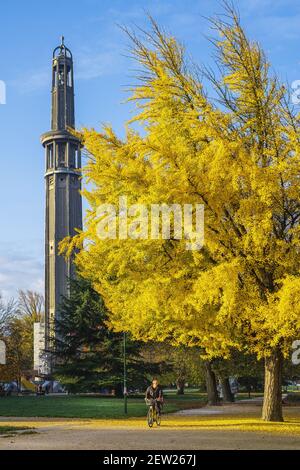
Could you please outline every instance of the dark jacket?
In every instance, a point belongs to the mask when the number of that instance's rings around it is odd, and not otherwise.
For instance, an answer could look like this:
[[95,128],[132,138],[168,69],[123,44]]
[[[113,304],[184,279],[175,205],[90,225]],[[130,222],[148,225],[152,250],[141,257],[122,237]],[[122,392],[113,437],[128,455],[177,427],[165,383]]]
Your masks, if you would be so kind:
[[146,399],[157,399],[159,398],[162,403],[163,400],[163,392],[162,388],[159,385],[154,389],[151,384],[147,389],[146,392]]

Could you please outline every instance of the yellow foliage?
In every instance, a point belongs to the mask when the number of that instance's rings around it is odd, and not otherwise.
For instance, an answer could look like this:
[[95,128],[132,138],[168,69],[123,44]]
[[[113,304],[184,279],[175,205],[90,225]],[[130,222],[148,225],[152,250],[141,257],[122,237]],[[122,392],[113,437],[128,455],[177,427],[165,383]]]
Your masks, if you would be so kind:
[[[90,206],[84,231],[71,240],[66,240],[61,248],[69,254],[77,247],[76,262],[80,273],[92,280],[95,287],[103,296],[110,311],[110,325],[117,330],[128,330],[138,339],[167,341],[201,346],[209,357],[230,354],[231,348],[246,348],[262,357],[278,347],[286,354],[293,340],[300,332],[299,224],[300,212],[299,181],[300,168],[299,121],[289,108],[283,87],[270,73],[268,63],[263,52],[257,44],[248,41],[237,19],[233,17],[232,24],[215,21],[220,38],[215,44],[222,72],[220,80],[207,73],[223,104],[218,109],[207,98],[198,74],[191,71],[185,61],[183,47],[159,30],[154,21],[145,43],[129,32],[133,43],[133,55],[144,70],[140,81],[132,90],[131,100],[137,104],[137,114],[127,126],[125,139],[120,139],[110,126],[100,132],[83,128],[81,136],[91,158],[84,170],[85,176],[92,186],[83,192]],[[186,251],[184,240],[119,240],[100,240],[97,236],[97,207],[103,203],[118,205],[121,195],[127,196],[129,203],[205,204],[205,246],[200,252]],[[142,132],[137,132],[131,124],[137,122],[142,128]]]

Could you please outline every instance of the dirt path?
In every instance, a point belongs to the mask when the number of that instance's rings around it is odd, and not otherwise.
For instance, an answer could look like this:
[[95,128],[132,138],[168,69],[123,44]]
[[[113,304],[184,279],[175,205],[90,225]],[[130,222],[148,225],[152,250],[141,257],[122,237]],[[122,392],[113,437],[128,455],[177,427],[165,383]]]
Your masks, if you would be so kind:
[[57,429],[42,429],[35,435],[21,435],[14,438],[0,438],[0,449],[23,450],[36,450],[41,449],[45,450],[62,449],[78,450],[80,449],[97,450],[101,449],[106,450],[145,449],[149,450],[180,449],[196,450],[205,449],[300,449],[299,437],[278,436],[245,432],[223,431],[163,429],[144,430],[138,429],[69,429],[64,427]]
[[[148,450],[179,449],[197,450],[206,449],[300,449],[300,409],[287,408],[286,413],[293,425],[292,431],[287,427],[262,426],[262,431],[257,432],[257,422],[260,428],[259,416],[261,407],[237,404],[220,407],[202,408],[190,414],[187,411],[184,415],[176,414],[164,417],[161,428],[148,429],[144,419],[117,420],[113,421],[96,420],[32,418],[0,418],[0,424],[34,426],[36,433],[32,434],[19,434],[15,436],[0,438],[0,449],[14,450],[21,449],[30,450],[47,449],[71,449],[109,450],[144,449]],[[245,421],[245,425],[239,423],[240,415]]]
[[205,406],[201,408],[195,408],[183,410],[173,413],[174,416],[209,416],[218,415],[233,416],[243,414],[249,416],[259,416],[261,409],[261,402],[248,402],[248,401],[244,403],[238,402],[230,404],[226,404],[221,406]]

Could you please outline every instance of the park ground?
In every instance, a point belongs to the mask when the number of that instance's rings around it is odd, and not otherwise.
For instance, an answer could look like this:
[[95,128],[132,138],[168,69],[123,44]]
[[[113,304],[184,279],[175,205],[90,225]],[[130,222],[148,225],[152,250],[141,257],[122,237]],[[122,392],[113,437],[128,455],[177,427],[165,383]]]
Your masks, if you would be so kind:
[[128,403],[128,417],[124,418],[122,400],[101,398],[63,397],[59,398],[49,397],[15,397],[0,399],[0,450],[35,449],[82,449],[107,450],[146,449],[150,450],[169,449],[187,449],[191,450],[212,449],[300,449],[300,406],[284,406],[285,423],[266,423],[260,420],[261,404],[259,399],[252,401],[240,401],[234,404],[211,407],[205,406],[204,400],[190,396],[179,399],[174,397],[168,401],[161,427],[150,429],[146,426],[144,402],[138,399],[131,399]]

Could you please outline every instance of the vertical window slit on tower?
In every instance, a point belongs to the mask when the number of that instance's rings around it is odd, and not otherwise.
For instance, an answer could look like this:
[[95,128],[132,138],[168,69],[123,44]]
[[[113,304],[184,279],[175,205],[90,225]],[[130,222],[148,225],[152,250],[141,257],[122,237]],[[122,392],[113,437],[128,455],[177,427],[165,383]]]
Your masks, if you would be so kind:
[[67,75],[67,85],[70,87],[72,87],[72,81],[71,70],[72,69],[68,68]]
[[64,143],[59,143],[58,146],[58,167],[65,167],[66,165],[66,144]]
[[53,166],[53,144],[49,144],[48,146],[47,144],[47,151],[46,156],[47,154],[47,160],[46,165],[47,169],[49,168],[53,168],[54,164]]

